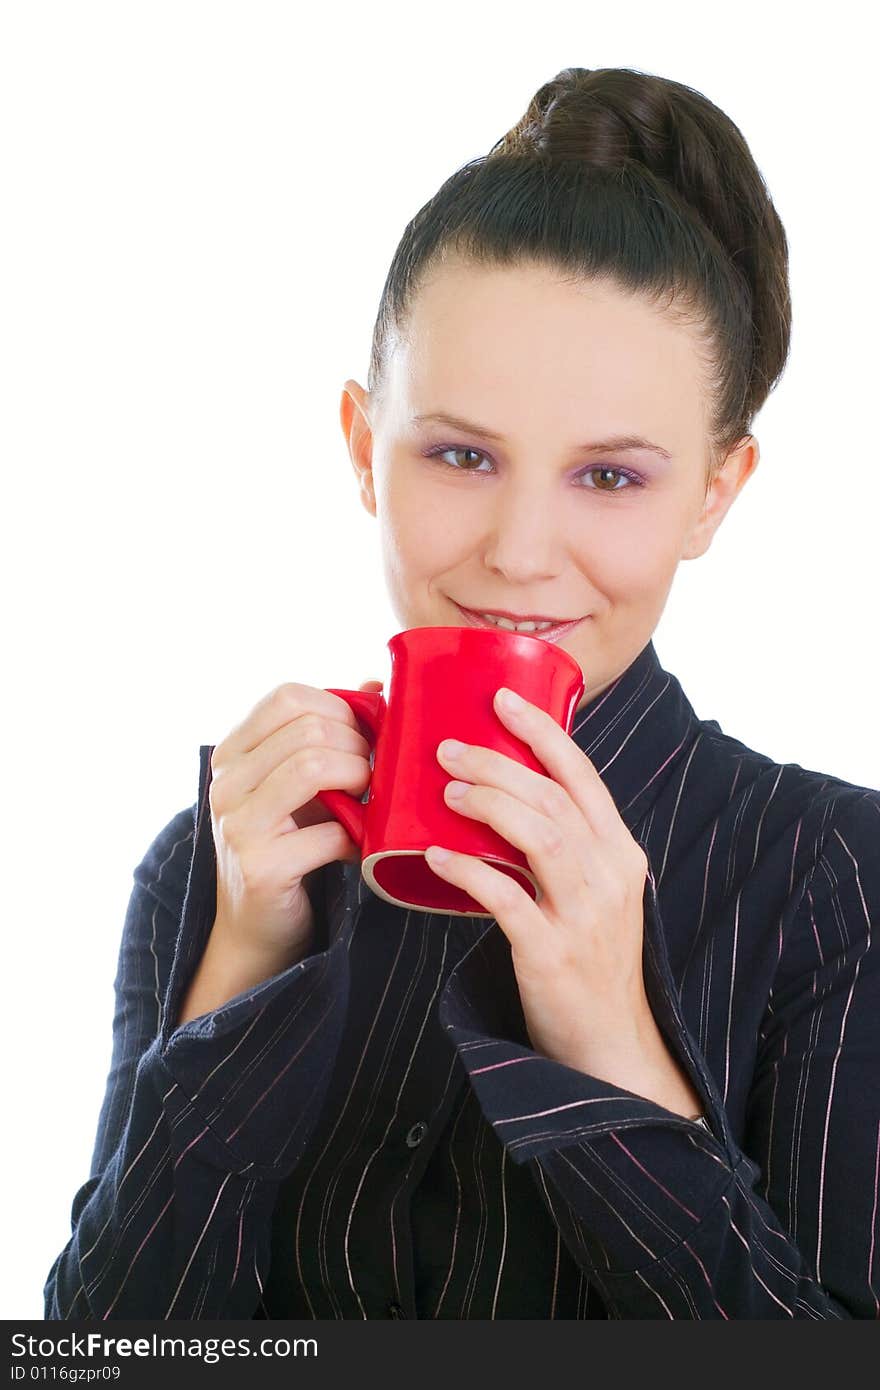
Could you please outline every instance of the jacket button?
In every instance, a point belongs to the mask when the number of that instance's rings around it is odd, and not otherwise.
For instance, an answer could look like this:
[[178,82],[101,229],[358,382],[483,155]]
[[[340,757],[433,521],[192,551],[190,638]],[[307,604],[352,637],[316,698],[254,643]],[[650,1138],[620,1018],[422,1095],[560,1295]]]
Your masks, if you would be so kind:
[[428,1129],[428,1123],[421,1121],[416,1123],[411,1127],[406,1136],[406,1145],[412,1148],[416,1147],[424,1137]]
[[388,1314],[390,1318],[395,1319],[405,1318],[406,1316],[400,1305],[395,1302],[390,1302],[388,1305]]

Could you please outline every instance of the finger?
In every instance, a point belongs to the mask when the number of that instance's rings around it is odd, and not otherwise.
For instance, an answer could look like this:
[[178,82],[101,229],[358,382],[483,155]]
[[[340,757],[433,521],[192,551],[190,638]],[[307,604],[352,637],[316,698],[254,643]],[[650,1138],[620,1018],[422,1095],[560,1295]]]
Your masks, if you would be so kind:
[[265,851],[268,878],[278,881],[284,872],[291,878],[303,878],[336,859],[350,861],[359,857],[360,851],[339,822],[332,820],[297,829],[296,835],[288,839],[267,841]]
[[215,788],[215,797],[220,793],[224,806],[231,809],[258,788],[273,771],[299,751],[310,748],[326,748],[359,755],[369,761],[371,747],[361,732],[346,723],[314,713],[306,713],[272,733],[259,745],[215,773]]
[[[488,825],[512,845],[524,853],[550,907],[560,920],[571,920],[586,910],[587,887],[583,873],[580,847],[566,829],[517,798],[494,787],[466,784],[463,796],[453,797],[449,792],[457,783],[450,783],[445,790],[445,802],[456,811]],[[584,838],[593,834],[585,824],[581,829]]]
[[529,745],[551,778],[566,790],[574,803],[597,835],[611,838],[619,834],[623,823],[612,796],[591,760],[548,712],[521,698],[521,704],[507,708],[497,692],[493,703],[497,713],[516,736]]
[[296,683],[286,683],[277,687],[258,702],[245,718],[235,726],[215,749],[215,763],[226,763],[257,747],[267,738],[292,721],[309,712],[344,723],[357,730],[359,726],[351,708],[343,698],[323,689]]
[[450,851],[447,861],[441,862],[436,857],[437,846],[430,846],[424,855],[429,867],[440,877],[463,889],[490,914],[496,919],[510,942],[513,950],[521,954],[537,949],[540,941],[538,933],[547,931],[546,918],[529,895],[518,882],[477,857]]
[[480,784],[498,787],[554,821],[573,820],[581,814],[566,789],[544,773],[526,766],[515,759],[494,749],[474,744],[465,744],[453,757],[448,751],[444,740],[437,748],[438,761],[453,777]]
[[443,741],[437,751],[438,761],[457,778],[479,785],[498,788],[531,808],[560,829],[569,841],[577,846],[577,859],[581,874],[589,883],[601,875],[602,848],[590,824],[565,788],[543,773],[525,766],[509,756],[479,745],[464,745],[463,750],[452,759],[447,753]]
[[251,838],[297,829],[295,818],[298,809],[315,798],[319,791],[333,789],[344,790],[361,797],[369,782],[370,768],[362,756],[335,748],[310,746],[299,750],[273,770],[255,790],[243,800],[234,813]]

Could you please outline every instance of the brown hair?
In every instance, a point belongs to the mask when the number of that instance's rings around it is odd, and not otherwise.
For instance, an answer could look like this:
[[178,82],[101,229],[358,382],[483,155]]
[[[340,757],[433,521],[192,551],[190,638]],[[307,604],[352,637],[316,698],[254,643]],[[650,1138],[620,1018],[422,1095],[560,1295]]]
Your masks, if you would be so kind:
[[667,295],[666,311],[697,328],[711,401],[707,476],[751,429],[751,422],[782,374],[789,351],[791,324],[787,237],[740,128],[705,96],[684,84],[628,68],[566,68],[537,91],[520,120],[484,155],[460,167],[408,223],[386,277],[373,334],[367,389],[381,401],[388,350],[405,328],[408,309],[421,281],[452,254],[476,265],[503,266],[526,262],[552,266],[567,277],[604,279],[656,302]]

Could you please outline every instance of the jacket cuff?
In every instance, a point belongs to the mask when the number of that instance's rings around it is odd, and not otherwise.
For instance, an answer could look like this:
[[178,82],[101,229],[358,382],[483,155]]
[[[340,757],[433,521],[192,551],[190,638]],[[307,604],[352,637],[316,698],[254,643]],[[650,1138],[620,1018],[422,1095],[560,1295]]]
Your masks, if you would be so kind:
[[[721,1096],[706,1063],[685,1024],[667,959],[653,877],[648,873],[644,897],[643,965],[647,996],[660,1031],[700,1097],[710,1131],[642,1096],[537,1053],[530,1045],[507,939],[494,921],[452,971],[441,998],[439,1016],[465,1068],[485,1116],[513,1160],[520,1164],[577,1143],[622,1131],[650,1130],[654,1143],[660,1130],[666,1135],[657,1148],[670,1151],[674,1170],[676,1152],[689,1156],[710,1153],[705,1169],[708,1197],[717,1189],[718,1163],[723,1163],[727,1178],[741,1155],[730,1131]],[[616,1141],[612,1139],[600,1146],[603,1154],[615,1152]]]
[[602,1276],[625,1273],[658,1259],[691,1237],[735,1181],[734,1168],[744,1159],[731,1134],[721,1097],[705,1061],[684,1022],[665,947],[654,881],[650,873],[645,884],[643,962],[646,990],[659,1029],[702,1100],[709,1130],[653,1101],[536,1052],[530,1045],[506,937],[494,921],[449,976],[440,1005],[440,1018],[464,1066],[485,1117],[512,1160],[520,1164],[535,1158],[559,1195],[563,1215],[552,1213],[570,1232],[582,1256]]
[[[326,866],[320,878],[325,897],[316,908],[317,941],[326,945],[280,973],[244,991],[217,1009],[177,1027],[172,1026],[210,933],[216,910],[216,860],[207,795],[213,746],[201,746],[199,792],[196,805],[193,853],[159,1035],[140,1061],[149,1070],[171,1121],[172,1143],[178,1158],[197,1143],[200,1158],[226,1170],[280,1178],[292,1169],[304,1150],[326,1092],[344,1026],[349,992],[349,944],[354,922],[351,907],[337,912],[351,865],[336,863]],[[336,925],[331,940],[328,919]]]

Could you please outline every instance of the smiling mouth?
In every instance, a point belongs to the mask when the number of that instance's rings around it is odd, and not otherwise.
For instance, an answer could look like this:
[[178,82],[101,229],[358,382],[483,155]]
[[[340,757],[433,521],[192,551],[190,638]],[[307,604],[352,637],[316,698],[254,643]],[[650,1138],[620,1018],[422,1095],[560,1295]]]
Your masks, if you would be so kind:
[[456,606],[470,625],[488,629],[502,630],[528,636],[537,637],[550,641],[555,641],[590,616],[588,615],[570,620],[537,619],[528,619],[518,623],[503,615],[494,615],[491,610],[480,611],[468,609],[456,602]]

